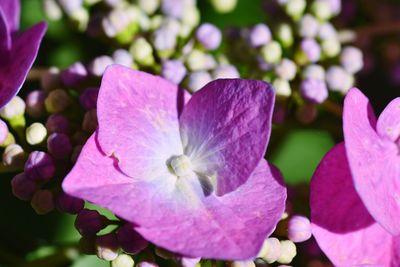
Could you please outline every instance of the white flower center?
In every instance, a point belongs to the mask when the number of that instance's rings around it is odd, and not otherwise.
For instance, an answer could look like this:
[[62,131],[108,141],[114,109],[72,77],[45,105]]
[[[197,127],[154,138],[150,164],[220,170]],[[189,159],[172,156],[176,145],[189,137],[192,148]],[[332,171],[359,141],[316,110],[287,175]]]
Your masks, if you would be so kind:
[[173,156],[170,161],[169,164],[170,167],[176,176],[178,176],[178,177],[191,175],[193,172],[192,164],[189,158],[185,155],[180,155],[178,156]]

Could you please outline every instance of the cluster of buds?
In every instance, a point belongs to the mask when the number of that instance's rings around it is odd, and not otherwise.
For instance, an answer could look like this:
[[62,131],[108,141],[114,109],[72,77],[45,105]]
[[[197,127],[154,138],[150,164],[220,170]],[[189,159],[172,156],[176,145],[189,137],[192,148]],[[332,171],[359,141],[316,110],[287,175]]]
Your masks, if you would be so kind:
[[[327,100],[330,92],[344,94],[352,87],[355,81],[354,75],[363,68],[363,56],[360,49],[346,44],[349,40],[355,39],[351,31],[337,31],[330,20],[341,11],[341,1],[335,0],[313,0],[308,2],[304,0],[279,0],[276,7],[281,13],[274,14],[273,19],[270,24],[259,24],[247,29],[234,30],[228,34],[228,38],[236,39],[240,38],[243,42],[226,42],[232,45],[230,53],[232,59],[235,63],[245,65],[250,77],[257,79],[263,79],[273,84],[279,97],[286,103],[288,98],[293,99],[298,107],[298,118],[305,123],[313,121],[316,116],[316,105],[320,104]],[[246,53],[238,53],[238,51],[249,51]]]

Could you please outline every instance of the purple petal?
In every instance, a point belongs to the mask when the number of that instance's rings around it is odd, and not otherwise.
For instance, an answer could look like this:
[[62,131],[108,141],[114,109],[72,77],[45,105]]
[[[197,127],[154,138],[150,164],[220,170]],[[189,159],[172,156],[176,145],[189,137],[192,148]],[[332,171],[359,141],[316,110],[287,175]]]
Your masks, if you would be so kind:
[[9,26],[10,31],[13,32],[17,31],[19,29],[20,11],[20,1],[18,0],[1,0],[0,3],[0,8],[3,12],[5,16],[7,22]]
[[284,210],[286,195],[286,191],[279,172],[262,160],[246,183],[237,190],[221,197],[210,195],[206,197],[191,194],[188,187],[186,193],[183,188],[170,187],[167,182],[159,181],[142,181],[130,178],[118,170],[113,159],[106,156],[100,152],[93,135],[84,147],[76,165],[64,181],[63,188],[68,194],[87,200],[110,210],[122,218],[136,225],[136,230],[146,239],[163,248],[188,257],[199,257],[225,259],[248,259],[256,256],[264,240],[274,229]]
[[202,89],[194,94],[191,99],[185,107],[180,119],[181,125],[181,134],[185,152],[192,160],[195,171],[215,177],[217,181],[217,194],[221,195],[234,190],[246,181],[265,153],[270,134],[271,120],[274,103],[274,92],[271,86],[265,82],[236,79],[221,79],[209,83]]
[[14,40],[6,62],[1,62],[0,67],[0,107],[3,107],[8,102],[17,94],[26,78],[27,75],[37,55],[41,41],[47,28],[47,23],[39,23],[29,29],[23,33],[12,39]]
[[366,207],[372,216],[386,229],[394,235],[400,234],[400,225],[397,220],[400,218],[400,167],[399,148],[395,143],[385,138],[380,138],[375,130],[375,121],[372,109],[367,98],[357,89],[352,89],[346,96],[344,107],[344,133],[347,156],[355,185],[357,191]]
[[346,157],[345,147],[343,143],[336,146],[324,157],[313,176],[311,184],[310,207],[311,205],[311,217],[313,234],[317,241],[320,247],[333,263],[336,266],[355,266],[367,263],[388,266],[391,258],[392,242],[392,237],[378,224],[374,220],[370,215],[355,190]]
[[11,37],[8,23],[4,14],[4,11],[0,9],[0,58],[4,58],[7,56],[6,53],[10,48],[11,46]]
[[400,135],[400,96],[390,102],[381,114],[378,119],[377,126],[377,130],[378,134],[382,137],[387,137],[391,140],[395,142],[399,139]]
[[180,138],[178,117],[179,111],[183,106],[188,95],[176,85],[156,76],[117,65],[113,65],[106,70],[102,82],[98,98],[99,142],[102,149],[107,155],[112,155],[118,159],[118,165],[122,171],[132,177],[141,179],[145,178],[152,179],[156,169],[162,172],[157,174],[169,173],[166,163],[171,156],[183,154],[183,150]]

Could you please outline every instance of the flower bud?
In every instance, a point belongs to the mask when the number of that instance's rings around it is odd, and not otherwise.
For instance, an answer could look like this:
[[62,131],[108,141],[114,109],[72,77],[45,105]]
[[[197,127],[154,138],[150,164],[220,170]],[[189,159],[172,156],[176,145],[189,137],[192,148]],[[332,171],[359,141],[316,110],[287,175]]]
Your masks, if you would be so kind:
[[58,2],[65,12],[70,15],[72,13],[77,10],[81,8],[83,4],[83,0],[58,0]]
[[319,60],[320,58],[321,53],[321,49],[319,45],[315,40],[310,38],[305,38],[307,39],[303,39],[301,43],[301,48],[302,52],[306,55],[307,59],[311,62],[315,62]]
[[332,38],[328,39],[324,39],[321,44],[322,53],[328,57],[332,58],[337,56],[340,52],[341,49],[341,45],[338,39],[336,38]]
[[352,87],[354,80],[353,76],[346,72],[342,67],[336,66],[332,66],[327,70],[326,77],[326,81],[330,90],[345,93]]
[[29,115],[34,118],[38,118],[44,114],[45,110],[44,101],[46,97],[46,94],[42,91],[38,90],[34,90],[29,93],[26,98],[26,110]]
[[106,226],[106,221],[107,219],[97,211],[96,210],[82,209],[78,214],[75,221],[75,228],[78,230],[81,235],[94,235],[101,230]]
[[204,71],[198,71],[190,74],[188,78],[188,89],[192,91],[193,92],[195,92],[202,88],[204,86],[211,81],[212,81],[212,77],[211,76],[208,72]]
[[45,104],[46,110],[50,113],[59,113],[67,109],[67,108],[70,104],[70,99],[66,91],[65,91],[61,89],[56,89],[50,92],[45,100]]
[[189,69],[193,71],[199,71],[207,69],[207,58],[206,54],[199,50],[196,49],[192,51],[191,52],[186,59],[187,64]]
[[55,176],[56,168],[53,160],[47,153],[40,151],[34,151],[30,153],[30,154],[26,162],[25,161],[24,171],[28,179],[35,181],[44,182],[49,180]]
[[72,214],[76,214],[80,212],[84,207],[84,201],[81,199],[76,198],[67,194],[63,192],[62,192],[57,195],[56,200],[56,206],[60,211]]
[[26,175],[24,173],[20,173],[13,177],[11,181],[12,192],[14,196],[21,200],[26,200],[24,201],[30,200],[35,192],[38,188],[37,184],[31,180],[27,179]]
[[9,134],[8,127],[6,123],[2,120],[0,118],[0,144],[4,144],[6,141]]
[[361,51],[361,50],[355,47],[345,47],[342,52],[340,56],[340,61],[345,70],[350,73],[353,74],[360,71],[363,67],[363,55]]
[[275,68],[275,71],[277,75],[281,78],[285,80],[289,80],[290,81],[294,79],[296,75],[297,71],[297,67],[295,63],[292,60],[284,58]]
[[179,84],[184,78],[187,72],[186,68],[183,63],[179,60],[167,60],[163,62],[162,66],[161,75],[168,80],[175,84]]
[[306,7],[306,1],[304,0],[287,0],[285,6],[285,12],[295,20],[298,20],[302,15]]
[[272,237],[265,240],[259,253],[258,252],[258,257],[262,258],[264,260],[268,263],[270,264],[274,262],[278,259],[281,254],[281,246],[280,241],[276,238]]
[[262,56],[265,61],[266,62],[270,64],[274,64],[279,62],[282,56],[282,49],[279,43],[275,41],[272,41],[265,45],[261,48],[261,52]]
[[237,261],[231,262],[233,263],[229,266],[232,267],[256,267],[255,263],[251,260],[247,260],[249,261]]
[[261,23],[256,25],[250,30],[249,37],[249,42],[252,47],[259,47],[264,45],[271,41],[272,38],[270,28],[266,25]]
[[88,9],[82,7],[75,10],[70,14],[70,18],[73,23],[75,23],[76,27],[81,31],[85,31],[87,28],[89,21],[89,13]]
[[197,6],[189,6],[191,7],[187,7],[185,13],[183,14],[182,21],[182,26],[186,26],[186,27],[191,30],[186,34],[187,35],[183,34],[182,29],[180,35],[183,37],[188,37],[188,36],[191,32],[192,29],[200,23],[200,11],[195,7]]
[[80,94],[79,100],[82,107],[87,111],[93,109],[95,109],[97,105],[97,101],[99,90],[99,89],[95,87],[92,87],[85,89],[81,95]]
[[134,261],[131,256],[130,256],[126,254],[120,254],[118,257],[111,262],[111,267],[133,267],[134,265]]
[[294,39],[292,29],[290,25],[288,24],[281,24],[278,26],[277,33],[277,39],[281,42],[282,46],[287,48],[293,45]]
[[317,35],[319,28],[319,23],[314,16],[310,15],[311,14],[307,14],[303,16],[299,22],[299,33],[300,37],[307,38],[313,38]]
[[24,114],[25,110],[25,104],[24,100],[20,97],[18,96],[16,96],[12,98],[10,102],[7,103],[4,107],[0,109],[0,116],[5,119],[8,120],[13,118]]
[[311,232],[311,224],[308,218],[307,218],[303,216],[296,215],[291,217],[288,223],[288,236],[291,241],[296,242],[303,242],[307,240],[311,237],[312,233]]
[[304,68],[303,73],[303,75],[302,75],[304,79],[310,79],[321,80],[325,80],[325,71],[323,67],[319,65],[315,64],[311,64],[313,65],[308,65],[308,66]]
[[177,34],[174,33],[164,25],[155,31],[153,35],[154,41],[154,46],[160,56],[164,58],[169,56],[174,50],[176,46],[177,42]]
[[212,75],[213,79],[217,79],[228,78],[230,79],[235,78],[240,78],[240,75],[238,71],[235,66],[231,65],[222,65],[213,70]]
[[72,150],[72,146],[69,138],[68,135],[61,133],[53,133],[48,137],[47,142],[47,147],[49,152],[55,159],[62,160],[69,158],[71,154]]
[[39,190],[34,193],[34,194],[31,201],[31,205],[37,214],[42,215],[46,214],[53,210],[54,208],[54,199],[53,194],[51,191],[47,190]]
[[141,38],[136,39],[131,46],[129,50],[129,51],[133,56],[134,60],[138,63],[145,66],[149,66],[153,64],[154,63],[153,50],[152,46],[145,39],[141,37]]
[[105,235],[99,236],[96,239],[96,253],[99,258],[107,261],[111,261],[115,260],[118,256],[118,244],[115,233],[110,233]]
[[193,258],[183,257],[179,259],[179,263],[180,263],[182,267],[196,267],[200,262],[201,258]]
[[151,15],[159,8],[160,4],[160,0],[138,0],[138,4],[139,8],[145,12],[146,14]]
[[158,265],[156,263],[152,262],[143,261],[141,262],[136,266],[139,267],[158,267]]
[[89,69],[90,73],[94,75],[99,77],[102,76],[106,68],[114,63],[113,59],[111,57],[104,55],[105,56],[100,56],[95,58],[91,63],[89,67]]
[[236,8],[237,4],[237,0],[211,0],[211,3],[214,9],[219,13],[227,13],[231,12]]
[[57,21],[61,19],[63,14],[62,15],[62,11],[60,7],[55,0],[44,0],[43,3],[43,9],[45,16],[51,20],[56,21]]
[[282,240],[284,241],[280,241],[281,253],[277,261],[280,263],[285,264],[289,264],[293,259],[296,256],[297,252],[295,244],[292,241],[288,240]]
[[76,62],[70,66],[65,70],[61,72],[61,78],[65,86],[70,87],[76,86],[83,81],[88,77],[88,73],[86,67],[80,62]]
[[217,49],[220,45],[222,37],[221,31],[215,26],[213,24],[207,23],[203,23],[205,24],[200,25],[196,32],[196,37],[199,42],[207,49],[209,50],[213,50]]
[[133,63],[133,58],[131,54],[127,50],[123,49],[118,49],[114,51],[112,57],[115,64],[119,64],[128,67],[132,67]]
[[303,98],[312,103],[314,103],[319,104],[325,101],[328,97],[328,90],[326,86],[325,81],[319,80],[310,79],[306,79],[301,82],[300,88],[300,92]]
[[46,123],[46,128],[49,134],[55,133],[55,132],[59,133],[63,133],[68,134],[70,131],[70,123],[66,117],[60,114],[53,114],[49,116]]
[[274,80],[273,85],[274,88],[277,95],[284,96],[290,96],[292,92],[290,85],[290,83],[286,80],[278,78]]
[[45,126],[41,123],[36,122],[27,127],[26,132],[26,138],[27,142],[31,145],[37,145],[43,142],[45,139],[47,135],[47,130]]
[[12,167],[18,167],[23,166],[24,162],[25,154],[23,149],[20,145],[16,144],[11,144],[6,147],[2,157],[3,163],[4,165]]
[[41,85],[41,86],[44,90],[48,92],[49,91],[56,88],[60,85],[61,78],[60,77],[60,70],[56,67],[50,67],[41,77],[41,81],[40,79]]
[[333,39],[333,38],[337,39],[337,32],[333,25],[331,23],[327,22],[324,23],[319,26],[318,37],[322,40]]
[[95,131],[98,125],[97,114],[96,108],[91,110],[85,113],[82,125],[82,129],[87,132],[91,133]]
[[117,235],[117,239],[119,244],[123,250],[127,253],[132,254],[136,254],[143,250],[148,246],[148,242],[141,235],[136,232],[131,224],[127,223],[126,223],[118,230]]
[[324,0],[316,0],[312,3],[311,8],[312,12],[318,19],[322,21],[329,20],[333,15],[333,13],[330,6],[328,2]]

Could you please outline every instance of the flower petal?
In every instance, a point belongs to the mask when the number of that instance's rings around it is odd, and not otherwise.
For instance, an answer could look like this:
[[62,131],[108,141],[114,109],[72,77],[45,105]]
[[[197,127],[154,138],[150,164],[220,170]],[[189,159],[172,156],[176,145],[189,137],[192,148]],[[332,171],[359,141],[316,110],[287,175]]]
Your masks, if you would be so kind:
[[321,162],[313,176],[311,183],[311,193],[310,198],[312,229],[313,234],[321,248],[335,266],[354,266],[366,264],[371,264],[388,266],[391,259],[392,241],[392,236],[388,233],[371,217],[354,188],[350,171],[346,157],[345,146],[341,143],[328,152]]
[[271,127],[271,119],[274,103],[274,92],[271,86],[264,82],[239,79],[221,79],[209,83],[202,89],[194,94],[184,109],[180,119],[181,125],[181,134],[185,152],[191,159],[196,171],[203,174],[216,177],[217,185],[216,195],[222,195],[234,190],[246,181],[264,155],[269,139]]
[[246,183],[235,191],[220,197],[213,195],[206,197],[200,196],[195,203],[189,199],[185,199],[185,195],[167,184],[160,182],[135,180],[121,173],[114,163],[113,159],[102,154],[93,135],[85,145],[75,166],[63,183],[63,189],[69,194],[87,200],[110,210],[122,218],[136,225],[136,230],[146,239],[161,247],[188,257],[218,258],[225,259],[246,259],[256,256],[264,240],[275,228],[284,210],[286,197],[286,191],[279,172],[262,160]]
[[393,142],[386,138],[382,138],[374,131],[375,123],[372,117],[372,110],[368,100],[358,89],[352,89],[346,96],[344,107],[344,132],[346,152],[350,167],[356,190],[371,215],[386,229],[394,235],[400,234],[400,224],[397,222],[400,217],[400,159],[398,146]]
[[125,174],[138,179],[153,179],[161,173],[169,173],[166,162],[171,156],[183,154],[183,150],[179,130],[179,123],[178,118],[180,109],[184,104],[187,95],[175,85],[159,77],[118,65],[113,65],[107,69],[104,75],[99,93],[97,114],[99,123],[99,142],[102,150],[108,155],[112,155],[118,159],[118,165]]
[[377,124],[377,130],[379,134],[383,137],[387,137],[391,140],[395,142],[399,139],[400,135],[400,97],[398,97],[390,102],[384,110],[379,117]]
[[20,11],[20,0],[4,0],[0,1],[0,8],[3,12],[7,22],[9,26],[10,31],[13,32],[17,31],[19,29]]
[[10,35],[9,28],[6,18],[2,10],[0,8],[0,58],[1,58],[3,62],[3,58],[4,59],[6,55],[5,53],[10,49],[11,45],[11,39]]
[[0,107],[3,107],[7,103],[17,94],[26,78],[29,71],[37,55],[41,41],[47,28],[46,23],[39,23],[29,29],[23,33],[13,38],[12,46],[7,56],[6,62],[1,62],[0,67]]

